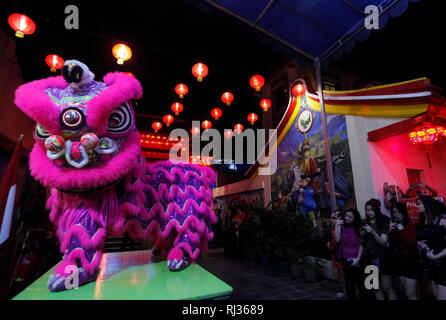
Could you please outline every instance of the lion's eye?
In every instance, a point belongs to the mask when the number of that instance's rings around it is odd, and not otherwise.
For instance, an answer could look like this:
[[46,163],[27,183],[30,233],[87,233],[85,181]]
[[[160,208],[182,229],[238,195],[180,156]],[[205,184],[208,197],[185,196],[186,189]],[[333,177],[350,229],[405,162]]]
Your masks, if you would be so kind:
[[134,121],[133,115],[129,106],[127,103],[123,103],[121,106],[112,111],[108,119],[107,126],[109,133],[121,134],[127,132],[133,127]]
[[36,127],[36,135],[38,139],[45,139],[49,137],[50,136],[49,132],[45,129],[39,124],[37,124]]
[[77,108],[71,107],[63,111],[61,115],[60,120],[63,125],[65,128],[73,130],[81,127],[85,120],[83,115],[80,110],[77,109]]

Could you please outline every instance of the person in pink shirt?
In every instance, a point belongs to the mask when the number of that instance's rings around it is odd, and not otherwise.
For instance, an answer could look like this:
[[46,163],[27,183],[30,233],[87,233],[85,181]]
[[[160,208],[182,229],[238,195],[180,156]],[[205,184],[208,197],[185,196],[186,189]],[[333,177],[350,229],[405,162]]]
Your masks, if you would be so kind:
[[367,295],[363,280],[364,269],[360,262],[363,250],[362,243],[361,245],[360,230],[361,220],[359,212],[355,209],[347,209],[344,219],[341,218],[337,220],[335,228],[335,236],[341,251],[341,261],[344,272],[345,289],[349,300],[361,300]]

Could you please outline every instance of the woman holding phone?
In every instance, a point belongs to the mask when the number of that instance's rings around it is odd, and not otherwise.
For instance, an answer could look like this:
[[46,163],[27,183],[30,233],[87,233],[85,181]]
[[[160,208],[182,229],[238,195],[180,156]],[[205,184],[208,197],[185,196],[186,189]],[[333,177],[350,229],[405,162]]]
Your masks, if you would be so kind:
[[[366,291],[363,280],[364,268],[360,263],[363,250],[360,239],[360,226],[361,220],[359,212],[355,209],[347,209],[344,220],[340,218],[337,221],[335,227],[335,234],[336,240],[341,247],[341,262],[344,273],[345,289],[349,300],[361,300],[366,296]],[[359,298],[356,294],[358,288]]]
[[386,247],[388,239],[389,218],[382,213],[377,203],[372,199],[366,202],[365,206],[366,220],[361,230],[361,234],[363,238],[363,244],[364,248],[363,261],[364,265],[375,265],[379,271],[379,289],[375,291],[376,300],[384,300],[383,290],[385,292],[389,300],[396,300],[397,298],[392,286],[392,265],[389,259],[389,253]]

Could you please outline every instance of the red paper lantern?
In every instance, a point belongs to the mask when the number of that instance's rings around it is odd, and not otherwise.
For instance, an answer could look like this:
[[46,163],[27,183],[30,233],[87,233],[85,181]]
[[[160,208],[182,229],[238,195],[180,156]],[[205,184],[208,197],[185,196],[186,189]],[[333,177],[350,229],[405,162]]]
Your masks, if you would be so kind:
[[244,129],[244,128],[242,124],[239,123],[234,126],[234,131],[236,131],[239,135]]
[[212,123],[208,120],[206,120],[202,122],[202,127],[206,130],[210,129],[212,127]]
[[256,91],[260,91],[260,88],[263,87],[264,83],[264,78],[260,75],[254,75],[250,80],[250,86],[256,90]]
[[152,125],[153,130],[156,132],[157,132],[162,128],[162,124],[159,122],[153,122]]
[[261,108],[265,111],[263,112],[267,112],[269,108],[271,105],[271,101],[268,99],[262,99],[260,102],[260,104]]
[[126,72],[124,73],[134,78],[136,78],[134,74],[130,72]]
[[228,129],[227,129],[224,134],[227,139],[229,140],[233,135],[233,134],[232,130]]
[[431,127],[421,128],[421,127],[414,131],[409,133],[409,138],[411,142],[419,147],[424,150],[431,150],[435,142],[439,140],[440,136],[446,136],[446,133],[444,127],[439,126],[437,127]]
[[198,127],[192,127],[191,130],[191,132],[193,136],[197,136],[200,132],[200,128]]
[[294,85],[292,89],[292,94],[296,96],[301,96],[306,93],[306,88],[304,84],[300,83]]
[[249,122],[250,120],[250,122],[253,126],[254,124],[258,119],[258,118],[257,114],[253,113],[249,114],[247,118]]
[[202,82],[203,78],[207,76],[208,72],[208,68],[205,64],[201,63],[196,63],[198,64],[193,65],[192,70],[193,75],[197,78],[197,81]]
[[118,64],[123,64],[125,60],[126,61],[129,60],[132,56],[132,52],[130,48],[126,45],[121,43],[114,45],[112,49],[112,52],[117,61]]
[[53,54],[46,56],[45,61],[47,65],[51,68],[51,72],[56,72],[57,69],[61,69],[64,65],[64,59],[57,55]]
[[15,35],[20,38],[24,38],[24,35],[29,35],[34,33],[36,29],[36,26],[33,20],[24,14],[14,13],[10,15],[8,19],[8,23],[15,32]]
[[173,124],[174,118],[172,115],[168,114],[163,117],[163,121],[166,125],[168,128],[172,122]]
[[183,105],[181,103],[177,102],[176,102],[171,105],[171,109],[175,114],[176,115],[178,116],[180,112],[184,111],[183,110]]
[[211,116],[216,120],[218,120],[222,115],[222,110],[218,108],[213,108],[211,112]]
[[175,91],[179,96],[182,100],[184,98],[184,94],[185,96],[188,92],[188,87],[184,84],[181,83],[175,86]]
[[228,107],[231,103],[234,99],[234,95],[230,92],[226,92],[222,94],[221,98],[222,102],[226,103]]

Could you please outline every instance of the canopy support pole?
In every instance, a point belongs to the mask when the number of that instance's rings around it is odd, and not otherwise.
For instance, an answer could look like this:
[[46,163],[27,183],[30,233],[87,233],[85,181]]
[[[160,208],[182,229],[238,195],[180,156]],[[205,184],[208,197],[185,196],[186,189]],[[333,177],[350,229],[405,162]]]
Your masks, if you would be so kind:
[[[331,208],[332,211],[336,209],[336,205],[335,190],[333,176],[332,160],[329,142],[326,116],[324,99],[323,94],[323,86],[322,81],[320,60],[318,56],[315,61],[316,74],[320,106],[322,118],[323,132],[324,142],[326,157],[326,171],[328,179],[329,184],[329,188]],[[320,187],[325,188],[325,185]]]

